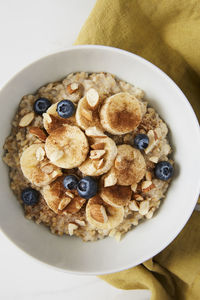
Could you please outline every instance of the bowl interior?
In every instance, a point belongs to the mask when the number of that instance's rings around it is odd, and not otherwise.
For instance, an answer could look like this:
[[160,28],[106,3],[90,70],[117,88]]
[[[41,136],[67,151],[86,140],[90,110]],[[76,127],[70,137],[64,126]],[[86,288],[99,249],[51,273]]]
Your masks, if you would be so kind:
[[32,64],[17,74],[0,92],[0,100],[3,105],[3,112],[0,119],[0,127],[1,135],[0,144],[1,152],[6,137],[10,131],[12,118],[22,96],[29,93],[34,93],[37,88],[49,82],[59,80],[71,72],[82,71],[96,72],[103,71],[112,73],[122,79],[143,89],[151,105],[156,108],[159,113],[169,126],[171,133],[171,139],[174,149],[173,157],[176,163],[176,173],[166,197],[154,218],[144,222],[127,234],[120,243],[110,238],[95,242],[84,243],[80,239],[73,237],[59,237],[52,235],[46,227],[37,225],[33,222],[26,220],[23,215],[23,211],[9,187],[8,170],[4,163],[0,161],[1,172],[0,177],[0,225],[5,234],[19,247],[33,257],[47,264],[72,272],[83,274],[98,274],[115,272],[138,264],[155,255],[170,243],[183,227],[191,214],[197,199],[199,187],[199,169],[197,165],[199,158],[198,152],[200,148],[199,130],[197,121],[193,112],[185,97],[176,85],[161,71],[150,63],[137,56],[118,49],[95,46],[81,46],[48,56]]

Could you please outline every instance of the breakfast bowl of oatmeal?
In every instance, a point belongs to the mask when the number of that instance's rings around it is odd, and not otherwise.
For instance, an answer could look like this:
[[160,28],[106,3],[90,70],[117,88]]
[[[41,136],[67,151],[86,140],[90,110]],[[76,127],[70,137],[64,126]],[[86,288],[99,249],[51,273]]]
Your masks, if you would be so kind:
[[[199,176],[195,176],[199,141],[198,123],[189,103],[174,82],[155,66],[136,55],[114,48],[98,46],[80,46],[50,55],[37,61],[20,72],[0,92],[0,100],[6,102],[1,121],[1,145],[2,153],[0,225],[4,233],[19,247],[33,257],[49,265],[71,272],[82,274],[103,274],[118,271],[141,263],[159,252],[173,240],[186,223],[194,208],[198,195],[198,180]],[[189,139],[194,142],[185,143]]]

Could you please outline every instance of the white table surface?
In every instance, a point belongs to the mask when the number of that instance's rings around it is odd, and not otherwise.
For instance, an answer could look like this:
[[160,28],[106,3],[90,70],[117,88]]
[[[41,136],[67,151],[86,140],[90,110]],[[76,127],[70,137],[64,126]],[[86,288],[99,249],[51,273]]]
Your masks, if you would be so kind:
[[[76,38],[81,27],[94,5],[96,0],[0,0],[0,88],[17,72],[26,65],[42,56],[57,50],[63,49],[72,45]],[[99,300],[103,299],[116,300],[147,300],[151,297],[149,291],[127,291],[119,290],[111,286],[94,276],[78,276],[56,271],[34,260],[17,248],[0,232],[0,299],[5,300],[11,299],[30,300],[60,300],[64,299],[77,300]]]

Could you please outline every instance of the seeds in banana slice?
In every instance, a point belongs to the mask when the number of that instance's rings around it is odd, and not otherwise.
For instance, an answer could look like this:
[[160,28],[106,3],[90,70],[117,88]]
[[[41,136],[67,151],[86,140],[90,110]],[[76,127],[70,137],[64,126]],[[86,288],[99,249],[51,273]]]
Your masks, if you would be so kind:
[[78,103],[78,104],[75,117],[78,125],[81,129],[86,130],[88,127],[95,126],[102,128],[100,123],[98,110],[90,107],[86,98],[87,97],[83,97]]
[[77,167],[86,159],[89,148],[87,139],[85,135],[77,126],[73,126],[66,124],[61,127],[57,128],[56,130],[52,131],[46,140],[45,146],[46,154],[50,161],[57,166],[62,168],[69,169]]
[[142,117],[141,108],[140,104],[137,98],[127,93],[118,93],[106,99],[100,111],[100,118],[101,124],[105,130],[112,134],[119,135],[127,133],[135,130],[141,121]]
[[94,227],[94,228],[106,230],[110,230],[116,227],[123,221],[124,213],[124,208],[122,207],[114,207],[104,202],[99,195],[96,195],[88,201],[86,208],[86,216],[88,223]]
[[[29,181],[37,186],[42,186],[46,185],[50,183],[57,178],[57,177],[62,175],[61,169],[54,165],[49,161],[45,155],[44,144],[42,143],[37,143],[39,144],[34,144],[30,146],[26,149],[24,151],[22,154],[20,161],[21,169],[24,175]],[[45,171],[45,167],[50,169],[49,173]]]
[[79,169],[83,174],[91,176],[98,176],[108,172],[112,166],[114,162],[115,158],[117,154],[117,148],[115,143],[111,138],[107,137],[103,138],[101,138],[93,139],[93,143],[97,142],[96,140],[98,139],[98,143],[103,143],[105,144],[104,149],[105,152],[103,156],[102,166],[97,168],[96,169],[96,164],[94,163],[94,159],[92,159],[89,157],[84,161],[82,165],[79,166]]
[[76,123],[75,118],[75,116],[73,116],[69,118],[65,119],[60,117],[57,112],[57,104],[60,102],[53,104],[52,104],[47,111],[47,112],[43,114],[43,124],[46,131],[50,134],[51,132],[65,124],[69,124],[73,125]]
[[146,172],[146,165],[145,160],[143,156],[140,151],[126,144],[123,144],[118,146],[118,153],[114,164],[115,172],[117,179],[118,184],[126,186],[131,185],[135,183],[138,183],[144,176]]
[[117,207],[125,206],[131,199],[132,192],[130,187],[129,186],[125,186],[115,185],[114,186],[104,187],[103,186],[100,190],[100,195],[101,197],[104,201],[112,206]]
[[65,176],[60,176],[59,178],[49,185],[43,187],[42,194],[46,202],[50,209],[54,211],[57,214],[69,214],[67,213],[73,214],[78,212],[81,208],[85,202],[86,200],[82,198],[78,195],[77,191],[73,190],[69,192],[73,194],[73,197],[66,195],[66,190],[63,185],[63,180]]

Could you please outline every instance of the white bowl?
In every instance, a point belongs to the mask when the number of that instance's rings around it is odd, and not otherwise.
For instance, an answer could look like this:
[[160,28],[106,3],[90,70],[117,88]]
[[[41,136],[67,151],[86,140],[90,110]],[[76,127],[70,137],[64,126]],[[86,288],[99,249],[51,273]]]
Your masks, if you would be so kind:
[[113,73],[122,79],[143,89],[149,102],[154,106],[167,123],[171,132],[171,140],[174,149],[175,175],[166,197],[155,217],[144,222],[132,230],[118,243],[113,239],[109,238],[99,241],[86,243],[75,237],[59,237],[50,233],[49,229],[24,218],[23,210],[13,194],[9,186],[8,169],[1,160],[0,187],[0,225],[6,236],[25,252],[40,261],[60,269],[78,274],[102,274],[116,272],[139,264],[155,255],[169,245],[185,225],[195,206],[199,191],[199,161],[200,135],[198,123],[194,113],[189,103],[183,93],[169,77],[154,65],[138,56],[118,49],[100,46],[77,46],[70,49],[47,56],[35,62],[24,69],[12,78],[0,92],[0,97],[2,114],[0,120],[1,152],[6,137],[10,131],[12,118],[22,96],[29,93],[34,93],[37,88],[51,81],[59,80],[71,72],[82,71],[96,72],[103,71]]

